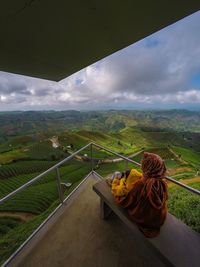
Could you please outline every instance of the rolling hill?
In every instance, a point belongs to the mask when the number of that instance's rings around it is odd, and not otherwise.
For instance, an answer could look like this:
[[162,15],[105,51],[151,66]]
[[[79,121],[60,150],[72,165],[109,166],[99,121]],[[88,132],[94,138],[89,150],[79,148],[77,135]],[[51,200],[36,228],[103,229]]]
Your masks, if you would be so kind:
[[[0,113],[0,197],[4,196],[30,180],[34,177],[68,156],[82,147],[92,141],[133,159],[139,163],[142,159],[144,151],[158,154],[164,159],[169,173],[173,178],[196,188],[200,187],[200,112],[182,111],[171,110],[167,111],[112,111],[94,111],[82,112],[78,111],[42,112],[31,111],[27,112],[8,112]],[[58,196],[55,178],[55,173],[51,173],[0,207],[0,256],[3,261],[14,249],[24,241],[27,237],[58,204]],[[169,184],[169,196],[168,205],[170,212],[181,219],[196,231],[200,232],[200,216],[199,209],[200,201],[198,196],[194,196],[179,187]],[[64,191],[65,197],[82,181],[83,177],[89,172],[91,167],[90,157],[91,149],[85,149],[80,155],[62,166],[60,170],[62,182],[71,182],[72,186]],[[126,165],[125,161],[112,162],[116,157],[100,149],[94,148],[93,153],[95,170],[104,177],[117,170],[123,171],[127,168],[135,168],[133,164]],[[52,137],[58,142],[57,147],[53,146]],[[28,216],[29,220],[24,220],[24,214]],[[138,152],[136,156],[132,155]]]

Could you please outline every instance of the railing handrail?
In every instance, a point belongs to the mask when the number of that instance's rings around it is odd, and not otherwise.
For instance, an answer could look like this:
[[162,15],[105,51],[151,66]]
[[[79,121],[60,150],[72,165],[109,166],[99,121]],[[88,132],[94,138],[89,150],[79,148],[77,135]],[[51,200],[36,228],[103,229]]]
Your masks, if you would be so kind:
[[[124,159],[125,160],[138,166],[141,167],[141,164],[137,162],[132,160],[132,159],[125,157],[115,152],[100,145],[95,143],[96,142],[92,142],[92,146],[93,145],[99,148],[104,149],[104,150],[109,152],[119,157]],[[200,196],[200,191],[184,184],[176,180],[171,177],[167,176],[165,176],[165,179],[178,185],[186,189],[191,192]]]
[[88,147],[91,146],[92,143],[90,143],[88,144],[72,154],[63,160],[51,167],[42,173],[32,179],[20,187],[10,193],[1,199],[0,200],[0,205],[4,203],[6,201],[11,198],[18,193],[22,191],[26,188],[33,184],[35,182],[39,180],[44,176],[51,172],[51,171],[55,170],[66,162],[73,158],[82,151]]
[[113,154],[114,155],[115,155],[121,158],[134,164],[138,166],[141,166],[141,164],[133,160],[131,160],[131,159],[124,156],[118,153],[104,147],[94,142],[92,142],[91,145],[93,145],[106,151]]
[[[0,200],[0,205],[4,203],[6,201],[11,198],[15,195],[31,185],[52,171],[57,169],[58,168],[66,162],[72,159],[78,154],[85,149],[91,146],[91,149],[93,145],[94,146],[104,150],[125,160],[131,163],[137,165],[135,166],[141,167],[141,164],[131,159],[120,154],[109,149],[94,142],[91,142],[86,145],[69,156],[63,160],[51,167],[47,170],[35,177],[34,178],[15,190],[10,193],[1,199]],[[184,184],[172,178],[173,177],[166,176],[165,178],[171,182],[172,182],[186,189],[191,192],[200,196],[200,191]],[[93,160],[92,156],[91,159],[92,160]]]

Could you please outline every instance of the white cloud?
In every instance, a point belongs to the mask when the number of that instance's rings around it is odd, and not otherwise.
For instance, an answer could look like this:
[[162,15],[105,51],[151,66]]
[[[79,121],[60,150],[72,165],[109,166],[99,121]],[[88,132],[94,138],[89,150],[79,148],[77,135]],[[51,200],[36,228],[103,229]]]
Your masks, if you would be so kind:
[[7,100],[6,96],[2,95],[0,95],[0,102],[6,102],[6,98]]
[[2,72],[0,74],[0,109],[8,108],[13,109],[26,107],[27,108],[45,109],[54,108],[63,109],[74,108],[86,108],[90,109],[102,106],[123,105],[122,106],[140,103],[141,105],[157,103],[170,104],[200,103],[200,83],[198,88],[192,88],[190,81],[193,75],[200,72],[200,34],[199,30],[200,20],[200,12],[195,14],[127,48],[104,59],[57,83],[55,82],[15,75]]

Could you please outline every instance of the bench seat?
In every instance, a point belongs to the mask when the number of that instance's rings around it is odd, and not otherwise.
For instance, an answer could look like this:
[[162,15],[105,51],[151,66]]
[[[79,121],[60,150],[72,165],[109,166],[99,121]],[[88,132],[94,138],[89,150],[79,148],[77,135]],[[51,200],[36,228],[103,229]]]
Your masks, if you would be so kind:
[[93,186],[93,190],[99,195],[100,199],[100,213],[102,219],[107,219],[112,211],[124,222],[131,231],[135,239],[142,243],[147,247],[167,266],[194,267],[200,267],[200,233],[195,232],[182,222],[170,214],[168,214],[165,222],[161,229],[160,235],[154,238],[146,238],[138,229],[137,225],[132,222],[129,217],[127,212],[123,208],[116,204],[112,195],[110,187],[109,187],[104,179]]

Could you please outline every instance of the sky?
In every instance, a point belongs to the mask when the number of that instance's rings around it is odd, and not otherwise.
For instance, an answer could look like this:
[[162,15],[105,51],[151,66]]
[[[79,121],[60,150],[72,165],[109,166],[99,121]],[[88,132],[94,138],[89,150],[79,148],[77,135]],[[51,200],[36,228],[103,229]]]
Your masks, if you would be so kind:
[[61,110],[74,109],[81,110],[114,109],[167,109],[171,108],[200,109],[200,11],[122,50],[111,55],[59,82],[48,81],[4,72],[0,72],[0,111],[19,110]]

